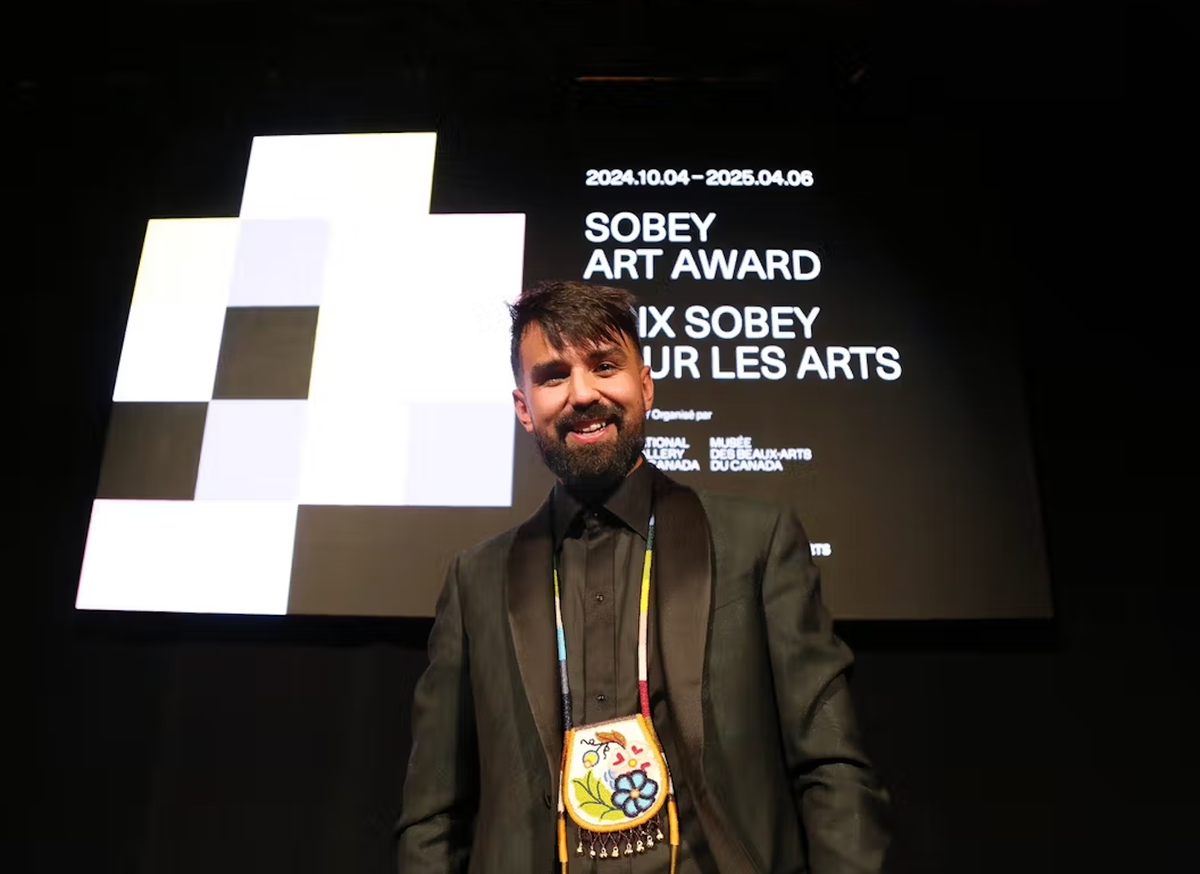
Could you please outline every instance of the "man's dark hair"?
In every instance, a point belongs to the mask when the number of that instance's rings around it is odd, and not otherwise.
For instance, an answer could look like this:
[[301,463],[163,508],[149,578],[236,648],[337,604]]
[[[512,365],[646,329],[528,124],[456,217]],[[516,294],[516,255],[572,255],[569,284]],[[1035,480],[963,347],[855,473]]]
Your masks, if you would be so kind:
[[540,326],[550,346],[560,352],[568,346],[590,348],[609,340],[620,342],[625,335],[638,347],[638,334],[635,297],[627,290],[575,281],[539,281],[524,289],[517,302],[509,307],[512,322],[511,345],[511,363],[515,381],[519,384],[521,377],[520,344],[526,330],[533,324]]

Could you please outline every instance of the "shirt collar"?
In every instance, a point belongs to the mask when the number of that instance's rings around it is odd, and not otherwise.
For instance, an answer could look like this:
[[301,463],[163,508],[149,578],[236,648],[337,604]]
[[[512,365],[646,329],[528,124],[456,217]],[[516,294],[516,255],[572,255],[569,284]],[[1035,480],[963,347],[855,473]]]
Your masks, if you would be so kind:
[[[620,483],[599,505],[622,524],[641,535],[643,539],[648,538],[653,486],[653,466],[643,459],[641,464]],[[584,504],[560,482],[555,485],[553,495],[554,529],[554,541],[556,550],[560,547],[575,521],[583,513],[597,508]]]

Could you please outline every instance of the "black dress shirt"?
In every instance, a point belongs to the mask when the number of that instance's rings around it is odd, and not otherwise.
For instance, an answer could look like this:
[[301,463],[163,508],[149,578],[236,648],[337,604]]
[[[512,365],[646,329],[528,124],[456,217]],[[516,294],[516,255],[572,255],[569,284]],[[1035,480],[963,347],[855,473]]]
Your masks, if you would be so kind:
[[[558,555],[563,626],[567,650],[568,679],[572,696],[572,716],[575,727],[640,713],[637,654],[640,591],[652,503],[653,471],[644,460],[611,495],[597,505],[584,504],[560,483],[555,489],[553,499],[555,547]],[[621,857],[621,861],[575,856],[573,827],[569,827],[570,870],[639,874],[664,874],[670,870],[670,851],[667,839],[645,853]],[[660,687],[656,657],[656,620],[652,596],[648,628],[648,653],[652,719],[666,750],[669,768],[674,737],[668,705]],[[700,874],[686,846],[680,844],[677,874]],[[664,806],[663,833],[668,837]]]

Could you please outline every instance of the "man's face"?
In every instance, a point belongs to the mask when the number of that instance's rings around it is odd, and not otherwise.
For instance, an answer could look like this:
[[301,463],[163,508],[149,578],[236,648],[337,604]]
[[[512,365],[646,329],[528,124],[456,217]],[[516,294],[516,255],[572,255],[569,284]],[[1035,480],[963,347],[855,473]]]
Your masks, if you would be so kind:
[[637,465],[644,443],[645,414],[653,405],[653,386],[648,367],[642,365],[638,349],[631,339],[623,334],[620,342],[606,340],[596,347],[555,350],[548,342],[540,326],[533,324],[526,329],[520,344],[521,368],[520,387],[512,392],[517,415],[525,429],[533,435],[547,467],[567,485],[600,490],[613,486]]

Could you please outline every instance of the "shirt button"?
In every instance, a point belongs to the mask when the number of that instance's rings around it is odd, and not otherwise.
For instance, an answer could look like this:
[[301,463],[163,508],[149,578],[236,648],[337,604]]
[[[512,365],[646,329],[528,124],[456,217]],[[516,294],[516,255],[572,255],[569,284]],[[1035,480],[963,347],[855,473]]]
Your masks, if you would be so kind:
[[603,693],[596,696],[597,703],[603,703],[606,701],[606,697]]
[[595,597],[596,603],[601,603],[605,600],[605,596],[601,593],[597,593]]

